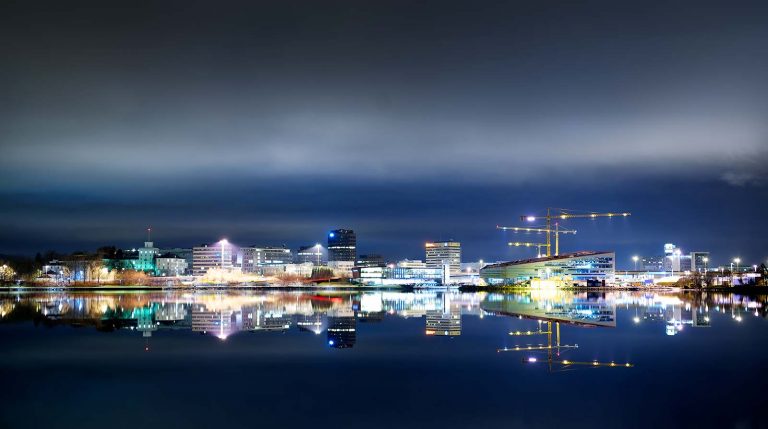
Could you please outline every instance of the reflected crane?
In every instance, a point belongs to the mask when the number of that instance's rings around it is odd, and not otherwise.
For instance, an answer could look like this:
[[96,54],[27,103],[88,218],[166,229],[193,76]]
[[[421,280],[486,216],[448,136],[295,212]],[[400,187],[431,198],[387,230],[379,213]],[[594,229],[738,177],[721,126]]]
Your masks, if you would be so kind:
[[[553,372],[553,366],[557,365],[557,370],[566,370],[573,366],[608,367],[620,367],[629,368],[635,366],[630,363],[601,362],[596,360],[590,361],[577,361],[560,358],[562,349],[570,349],[579,348],[578,344],[561,344],[560,337],[560,322],[546,321],[547,326],[546,330],[542,330],[542,321],[538,320],[539,326],[537,331],[520,331],[508,332],[512,336],[527,336],[546,335],[547,339],[547,344],[530,345],[522,346],[519,345],[509,348],[496,349],[498,353],[504,352],[533,351],[547,351],[547,356],[546,363],[550,372]],[[522,359],[522,363],[533,364],[540,362],[538,358],[534,357],[530,357]],[[552,333],[553,335],[552,327],[553,322],[555,325],[555,341],[553,345]]]

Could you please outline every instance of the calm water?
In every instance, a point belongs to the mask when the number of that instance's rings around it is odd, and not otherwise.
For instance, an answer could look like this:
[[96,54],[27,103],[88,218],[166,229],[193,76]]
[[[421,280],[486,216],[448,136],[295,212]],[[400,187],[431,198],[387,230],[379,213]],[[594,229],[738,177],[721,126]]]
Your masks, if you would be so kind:
[[[0,428],[293,427],[429,428],[433,427],[608,428],[706,427],[731,428],[768,427],[765,390],[768,371],[768,327],[765,296],[548,292],[506,295],[421,292],[318,293],[198,293],[0,294],[0,383]],[[517,331],[533,335],[509,335]]]

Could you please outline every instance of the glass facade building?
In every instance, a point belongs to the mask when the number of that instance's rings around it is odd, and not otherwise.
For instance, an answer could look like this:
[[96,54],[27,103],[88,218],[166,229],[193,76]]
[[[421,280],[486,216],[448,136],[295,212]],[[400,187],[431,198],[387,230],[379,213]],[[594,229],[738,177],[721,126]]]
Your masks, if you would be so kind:
[[480,270],[480,276],[490,284],[512,284],[536,278],[546,278],[555,277],[570,279],[575,282],[612,282],[615,274],[615,252],[582,251],[554,256],[507,262],[487,265]]

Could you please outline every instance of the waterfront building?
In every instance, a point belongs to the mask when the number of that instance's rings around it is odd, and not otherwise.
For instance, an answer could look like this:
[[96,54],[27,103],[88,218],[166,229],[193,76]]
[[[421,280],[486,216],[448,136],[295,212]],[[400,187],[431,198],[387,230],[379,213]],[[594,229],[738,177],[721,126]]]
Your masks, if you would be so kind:
[[148,241],[144,242],[144,246],[138,249],[138,259],[135,263],[135,269],[138,271],[155,271],[155,260],[156,256],[160,254],[158,248],[154,247],[154,242]]
[[558,278],[576,283],[595,284],[605,284],[613,281],[615,273],[615,253],[603,251],[582,251],[553,256],[506,262],[487,265],[480,270],[480,277],[490,284],[508,284],[521,282],[537,278],[541,279]]
[[187,272],[183,273],[188,275],[193,265],[193,248],[186,248],[174,247],[172,248],[162,248],[159,250],[160,254],[171,254],[178,258],[184,259],[187,264]]
[[405,259],[400,261],[395,265],[399,268],[427,268],[427,267],[426,263],[420,260],[413,260]]
[[384,266],[385,264],[383,256],[379,254],[368,254],[366,255],[361,255],[356,262],[356,266],[363,266],[367,267],[378,266]]
[[328,261],[330,262],[345,261],[354,263],[356,260],[356,235],[353,230],[345,229],[337,229],[329,232],[327,240],[328,244]]
[[233,258],[235,254],[233,245],[226,240],[221,240],[220,242],[210,245],[204,244],[193,248],[193,275],[199,276],[207,273],[209,269],[218,268],[226,270],[230,270],[234,267]]
[[327,250],[319,244],[308,246],[303,246],[299,248],[296,254],[295,262],[299,264],[310,263],[318,266],[323,265],[327,262]]
[[445,268],[439,268],[387,266],[383,267],[356,267],[352,269],[352,276],[355,282],[366,285],[405,285],[434,284],[443,283],[445,276]]
[[653,256],[649,257],[642,257],[642,269],[649,272],[662,272],[664,269],[664,256]]
[[290,249],[283,246],[279,247],[267,246],[260,247],[254,246],[242,248],[242,273],[256,273],[261,271],[260,268],[270,266],[291,264],[293,261],[293,255]]
[[168,277],[172,277],[184,275],[188,269],[188,264],[186,260],[170,253],[159,255],[155,260],[155,272],[157,276]]
[[69,280],[69,270],[66,265],[62,262],[54,259],[50,261],[42,267],[42,275],[49,277],[54,280],[58,281],[62,281]]
[[459,274],[461,270],[461,246],[460,242],[450,240],[441,242],[427,242],[425,245],[426,264],[428,268],[443,268],[443,266],[448,265],[451,274]]

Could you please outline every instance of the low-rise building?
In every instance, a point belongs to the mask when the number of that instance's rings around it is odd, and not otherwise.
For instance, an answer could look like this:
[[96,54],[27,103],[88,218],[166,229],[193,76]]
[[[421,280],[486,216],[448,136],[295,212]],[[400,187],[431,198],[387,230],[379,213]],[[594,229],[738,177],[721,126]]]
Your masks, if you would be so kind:
[[186,260],[173,254],[168,253],[159,256],[155,258],[155,272],[157,276],[166,277],[172,277],[184,275],[188,269],[188,265]]
[[574,282],[590,284],[604,284],[613,282],[615,271],[615,253],[603,251],[583,251],[563,254],[556,256],[544,257],[499,263],[487,265],[481,269],[480,275],[488,284],[510,284],[530,280],[535,278],[544,279],[553,278],[568,279]]
[[271,246],[251,246],[242,248],[242,271],[245,273],[261,273],[263,267],[278,265],[285,265],[293,263],[293,255],[290,249],[283,246],[279,247]]

